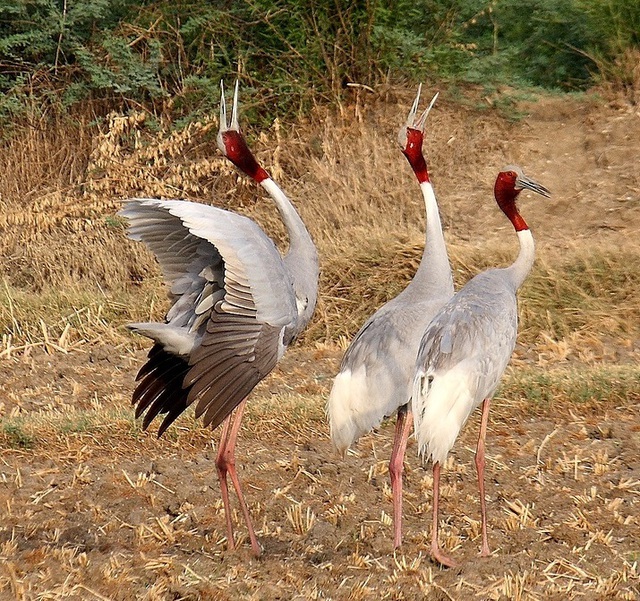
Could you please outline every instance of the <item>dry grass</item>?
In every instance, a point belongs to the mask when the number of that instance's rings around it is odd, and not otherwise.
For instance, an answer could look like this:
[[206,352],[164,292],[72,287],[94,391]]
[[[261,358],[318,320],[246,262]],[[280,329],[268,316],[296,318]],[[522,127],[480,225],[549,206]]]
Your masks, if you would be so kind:
[[[552,411],[517,393],[524,383],[509,373],[492,414],[488,449],[490,536],[495,555],[481,562],[476,559],[479,529],[473,458],[476,424],[466,427],[447,465],[443,482],[442,543],[463,562],[459,570],[441,571],[428,560],[431,476],[419,466],[411,440],[405,468],[405,547],[397,554],[391,553],[391,510],[386,470],[391,444],[392,424],[364,438],[344,462],[331,453],[322,409],[330,379],[326,378],[319,394],[304,393],[319,377],[331,375],[338,353],[333,350],[329,364],[320,361],[329,351],[293,349],[270,385],[262,386],[252,398],[239,448],[239,464],[265,555],[260,561],[250,558],[244,527],[237,526],[241,550],[236,554],[226,551],[223,511],[216,488],[212,434],[188,417],[159,440],[134,426],[123,386],[102,385],[95,396],[88,390],[75,395],[79,408],[52,404],[5,419],[0,432],[0,500],[4,513],[0,525],[0,597],[30,599],[96,598],[101,599],[254,599],[274,597],[309,599],[413,599],[495,599],[594,598],[633,599],[638,595],[637,548],[640,474],[632,466],[637,456],[638,396],[618,394],[594,411],[600,396],[584,402],[572,400],[580,395],[581,376],[568,370],[551,373],[546,386],[558,392]],[[45,399],[64,361],[37,350],[23,389],[33,385]],[[139,359],[75,363],[63,379],[81,381],[81,374],[107,374],[123,366],[129,380]],[[287,394],[275,394],[283,381],[295,388]],[[315,373],[304,368],[310,362],[316,365]],[[22,358],[13,358],[10,365],[21,365]]]
[[479,526],[473,469],[474,424],[467,427],[447,464],[443,485],[442,543],[464,563],[458,571],[441,571],[427,559],[432,479],[417,463],[414,442],[410,442],[405,473],[406,544],[401,553],[391,553],[390,494],[386,473],[392,435],[391,424],[364,438],[343,462],[330,450],[323,406],[344,345],[373,309],[396,294],[413,275],[422,251],[424,210],[415,181],[393,140],[411,102],[411,92],[384,91],[369,105],[343,106],[341,112],[320,114],[286,132],[279,125],[251,140],[261,160],[297,204],[317,243],[322,257],[321,296],[313,324],[275,372],[255,391],[244,421],[238,463],[266,558],[257,562],[248,556],[244,527],[238,526],[239,553],[227,553],[223,511],[215,483],[213,436],[187,414],[160,441],[151,433],[141,433],[128,406],[134,376],[147,344],[122,328],[127,321],[160,318],[166,308],[165,293],[154,259],[139,245],[126,240],[122,223],[114,217],[122,197],[141,195],[189,198],[232,208],[255,218],[284,245],[283,230],[273,206],[215,153],[215,119],[176,132],[142,114],[113,115],[98,129],[79,123],[36,124],[3,144],[0,154],[0,307],[2,387],[0,391],[0,598],[23,599],[372,599],[630,599],[638,598],[639,481],[638,460],[640,316],[637,205],[640,177],[634,162],[638,125],[632,114],[587,101],[583,106],[543,98],[529,123],[508,123],[497,115],[441,102],[430,118],[427,149],[458,285],[486,267],[508,264],[517,250],[514,238],[488,197],[496,168],[517,160],[556,193],[550,202],[522,201],[539,243],[538,262],[521,295],[521,340],[497,397],[491,421],[488,464],[493,558],[476,561]]
[[[637,294],[640,284],[640,250],[629,248],[621,253],[612,248],[596,250],[573,247],[562,255],[543,249],[533,272],[520,293],[522,351],[528,360],[537,363],[579,361],[585,365],[602,361],[629,360],[637,355],[640,318],[640,300]],[[123,328],[126,322],[161,318],[167,306],[164,288],[156,267],[151,263],[146,273],[138,273],[133,283],[105,289],[98,285],[74,283],[63,288],[48,286],[39,291],[16,287],[5,279],[0,290],[0,324],[3,330],[2,353],[12,348],[32,344],[56,344],[66,350],[74,344],[107,339],[119,344],[132,340]],[[381,305],[401,291],[415,271],[422,251],[422,242],[397,242],[390,246],[374,239],[324,258],[321,280],[321,295],[314,320],[303,336],[303,342],[321,341],[339,343],[350,339],[370,313],[372,308]],[[501,246],[479,249],[456,244],[448,246],[458,285],[484,268],[509,262],[514,249]]]
[[[147,311],[161,316],[164,294],[155,262],[142,246],[126,241],[123,224],[114,216],[123,198],[141,195],[196,199],[235,209],[254,217],[283,242],[282,226],[270,201],[254,202],[256,185],[239,176],[214,148],[215,120],[194,123],[177,132],[139,112],[126,116],[112,115],[89,139],[87,122],[40,124],[5,142],[0,162],[4,176],[1,181],[0,264],[4,279],[0,296],[0,324],[16,346],[43,340],[42,323],[60,337],[72,313],[102,306],[115,328]],[[424,211],[417,185],[394,141],[410,100],[409,93],[396,98],[389,90],[386,98],[336,114],[325,113],[285,134],[277,123],[253,142],[259,157],[294,198],[318,245],[322,259],[321,295],[316,317],[304,341],[349,339],[372,310],[396,294],[412,277],[422,252]],[[537,267],[521,293],[523,322],[522,341],[529,347],[567,344],[567,357],[600,358],[616,348],[633,347],[640,321],[640,303],[637,295],[640,247],[628,238],[621,249],[618,236],[596,247],[578,242],[560,248],[553,238],[554,224],[566,222],[562,208],[568,203],[561,191],[550,216],[539,203],[525,207],[550,222],[550,236],[539,223],[541,245]],[[493,205],[481,199],[489,195],[491,176],[504,161],[503,139],[514,136],[513,126],[490,112],[480,113],[443,102],[430,118],[426,147],[447,231],[450,254],[458,285],[483,268],[508,263],[515,253],[515,241],[495,237],[507,228]],[[102,326],[93,334],[70,323],[72,339],[91,339],[105,334]],[[640,188],[640,177],[628,173],[621,186],[630,192]],[[531,169],[536,175],[550,168],[534,156]],[[579,204],[588,190],[577,189],[571,202]],[[607,208],[601,210],[617,216],[626,206]],[[622,135],[613,113],[611,129]],[[588,214],[583,221],[587,229],[601,222],[589,223]],[[613,152],[610,138],[602,141]]]
[[605,94],[615,97],[621,98],[633,104],[637,104],[640,87],[640,49],[631,47],[625,50],[612,62],[607,63],[601,59],[595,58],[600,73],[599,78],[600,82],[599,86]]
[[135,289],[107,295],[99,289],[85,290],[78,286],[72,288],[55,290],[49,287],[40,293],[11,287],[5,279],[0,293],[0,323],[2,327],[2,344],[0,348],[0,359],[36,346],[44,348],[48,352],[66,353],[88,344],[109,342],[115,345],[126,343],[131,344],[134,340],[124,327],[131,320],[157,320],[162,318],[166,308],[165,296],[157,281],[145,282]]

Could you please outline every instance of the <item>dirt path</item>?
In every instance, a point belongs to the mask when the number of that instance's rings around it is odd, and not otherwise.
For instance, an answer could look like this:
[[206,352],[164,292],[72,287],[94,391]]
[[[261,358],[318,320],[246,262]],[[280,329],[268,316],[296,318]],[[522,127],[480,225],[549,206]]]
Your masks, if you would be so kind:
[[[425,593],[429,599],[635,599],[640,592],[634,565],[640,552],[640,412],[637,406],[611,407],[586,415],[579,402],[555,408],[553,414],[504,400],[496,402],[489,429],[488,490],[493,557],[479,561],[475,557],[479,543],[479,511],[473,459],[477,423],[469,424],[447,463],[443,488],[442,543],[460,562],[460,568],[443,572],[428,560],[431,472],[419,466],[413,440],[407,452],[404,548],[393,556],[390,491],[386,470],[392,436],[391,423],[360,441],[355,452],[342,461],[331,452],[321,408],[339,353],[294,349],[279,370],[257,393],[242,434],[238,459],[264,555],[259,561],[251,557],[242,523],[237,526],[242,548],[234,554],[226,551],[224,518],[215,475],[214,435],[186,419],[162,441],[131,426],[127,390],[142,352],[131,361],[95,350],[69,357],[36,353],[31,361],[2,362],[23,369],[11,385],[24,410],[41,413],[40,435],[22,440],[9,436],[6,426],[0,470],[0,558],[0,598],[7,599],[370,599],[414,599]],[[296,397],[297,416],[277,406],[287,390]],[[290,378],[314,366],[313,378]]]

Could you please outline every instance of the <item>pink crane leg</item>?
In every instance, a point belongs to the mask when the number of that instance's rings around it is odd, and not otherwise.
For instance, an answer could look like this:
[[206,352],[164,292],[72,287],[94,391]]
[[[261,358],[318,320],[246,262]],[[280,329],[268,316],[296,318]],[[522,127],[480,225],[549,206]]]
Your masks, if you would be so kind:
[[216,465],[223,503],[227,528],[228,549],[235,550],[235,545],[234,536],[227,480],[227,472],[228,470],[225,458],[225,449],[228,442],[229,434],[233,413],[231,413],[224,419],[223,428],[216,458]]
[[482,407],[481,421],[475,462],[477,471],[481,510],[482,530],[482,547],[479,555],[485,557],[491,555],[488,543],[487,528],[486,504],[484,482],[485,454],[485,441],[487,428],[490,403],[490,399],[484,399]]
[[431,553],[433,558],[439,563],[447,567],[456,567],[457,564],[449,557],[441,551],[438,542],[438,524],[439,502],[439,487],[441,466],[437,461],[433,466],[433,478],[434,482],[433,503],[432,537],[431,546]]
[[256,537],[247,505],[245,501],[235,467],[235,446],[246,402],[244,399],[236,409],[225,421],[220,446],[216,460],[226,518],[229,543],[229,548],[234,550],[235,546],[233,537],[227,481],[226,480],[227,474],[230,476],[239,501],[242,512],[246,522],[253,552],[255,556],[261,556],[261,549]]
[[402,479],[403,469],[403,462],[407,444],[408,437],[412,427],[412,413],[407,404],[398,409],[394,443],[389,465],[389,469],[393,498],[394,540],[394,548],[400,547],[402,540],[402,497],[403,483]]

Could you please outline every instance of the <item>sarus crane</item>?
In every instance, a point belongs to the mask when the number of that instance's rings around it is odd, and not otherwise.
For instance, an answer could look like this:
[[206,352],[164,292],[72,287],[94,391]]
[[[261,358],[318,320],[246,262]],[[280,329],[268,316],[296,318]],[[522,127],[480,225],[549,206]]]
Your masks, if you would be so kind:
[[145,430],[158,414],[165,415],[158,432],[159,437],[175,419],[195,402],[195,417],[202,417],[205,426],[216,428],[224,422],[216,463],[225,513],[229,548],[235,547],[226,475],[231,477],[247,526],[253,552],[257,557],[261,552],[235,469],[235,446],[247,396],[260,381],[271,372],[287,348],[310,320],[316,304],[319,269],[316,249],[304,224],[289,199],[258,163],[245,142],[238,123],[238,83],[235,88],[231,120],[228,124],[223,86],[221,82],[220,125],[216,144],[224,155],[268,192],[279,211],[289,236],[289,250],[283,257],[273,242],[255,222],[244,216],[215,207],[182,200],[130,199],[120,214],[129,221],[129,238],[145,243],[157,258],[168,286],[172,304],[163,323],[137,323],[128,325],[132,330],[155,341],[146,362],[139,372],[133,398],[136,418],[144,414],[143,425]]
[[412,280],[400,294],[377,310],[365,323],[356,335],[345,354],[331,391],[327,406],[332,442],[341,455],[361,436],[380,424],[383,418],[398,412],[393,447],[389,467],[393,498],[394,546],[399,547],[402,541],[402,482],[403,460],[412,423],[409,403],[416,355],[424,329],[437,312],[454,294],[453,281],[442,230],[437,202],[422,149],[426,119],[436,99],[436,95],[426,110],[418,118],[420,87],[405,124],[399,132],[398,141],[419,183],[424,199],[426,211],[426,242],[419,266]]
[[534,243],[532,235],[516,204],[516,199],[524,188],[546,197],[551,196],[547,189],[525,175],[520,167],[509,165],[498,174],[494,188],[495,201],[513,225],[520,243],[520,253],[510,267],[489,269],[475,276],[433,317],[421,340],[416,361],[412,397],[415,433],[420,456],[433,462],[433,511],[431,553],[434,559],[444,566],[452,567],[456,563],[440,549],[438,541],[438,515],[440,470],[462,427],[475,409],[482,403],[481,423],[475,460],[477,471],[481,507],[482,533],[481,557],[489,555],[484,484],[485,442],[490,402],[515,347],[518,323],[517,292],[531,270],[534,260]]

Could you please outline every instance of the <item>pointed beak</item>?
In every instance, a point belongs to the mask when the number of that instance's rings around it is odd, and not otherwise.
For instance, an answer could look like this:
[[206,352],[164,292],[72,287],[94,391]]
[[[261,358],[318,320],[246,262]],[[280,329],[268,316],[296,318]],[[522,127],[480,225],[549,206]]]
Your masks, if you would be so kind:
[[226,108],[226,103],[224,89],[224,83],[222,79],[220,82],[220,87],[221,91],[220,96],[220,108],[219,129],[219,133],[222,133],[228,130]]
[[424,129],[427,117],[434,105],[438,97],[439,93],[436,93],[432,99],[429,105],[418,118],[416,118],[421,92],[422,85],[420,83],[417,94],[410,111],[405,126],[408,128],[416,129],[424,132]]
[[407,129],[413,129],[424,133],[425,126],[427,117],[438,97],[439,93],[436,93],[428,106],[418,118],[417,114],[421,93],[422,84],[419,84],[418,91],[409,113],[405,124],[400,130],[398,136],[398,141],[401,147],[405,148],[407,141]]
[[231,119],[230,123],[228,122],[227,117],[226,103],[223,80],[221,80],[220,85],[221,91],[220,108],[219,129],[217,137],[217,143],[218,147],[225,156],[227,156],[227,152],[223,138],[223,134],[229,131],[234,131],[239,133],[240,129],[238,119],[238,103],[239,81],[236,80],[233,99]]
[[234,93],[232,114],[231,121],[230,129],[234,130],[239,132],[240,130],[238,119],[238,102],[239,84],[239,80],[236,80]]
[[552,195],[549,190],[534,180],[523,175],[521,175],[516,179],[515,188],[518,190],[527,189],[548,198]]
[[409,114],[407,118],[406,125],[408,127],[413,127],[419,104],[420,97],[421,93],[422,84],[419,84],[418,91],[411,108]]
[[414,128],[422,131],[423,133],[425,126],[427,117],[434,105],[439,95],[439,92],[436,92],[429,105],[414,124]]
[[231,120],[229,124],[227,118],[227,114],[223,80],[221,80],[220,85],[221,91],[220,110],[219,129],[219,133],[223,133],[229,130],[238,131],[240,130],[238,119],[238,104],[239,82],[240,81],[236,80],[233,99]]

